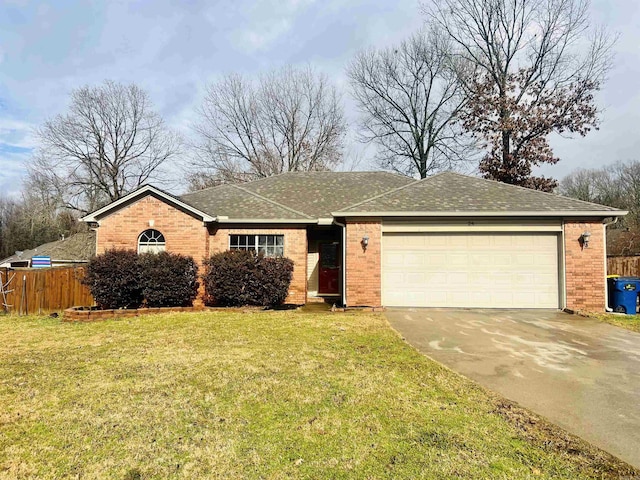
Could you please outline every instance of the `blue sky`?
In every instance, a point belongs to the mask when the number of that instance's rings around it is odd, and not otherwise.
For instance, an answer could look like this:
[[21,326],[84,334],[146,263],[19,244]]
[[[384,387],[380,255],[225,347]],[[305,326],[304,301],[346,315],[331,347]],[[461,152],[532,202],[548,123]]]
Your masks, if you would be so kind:
[[[113,0],[36,2],[24,0],[3,0],[0,6],[0,194],[15,194],[20,190],[26,161],[35,145],[33,130],[46,119],[66,110],[70,91],[80,86],[97,84],[106,79],[136,83],[147,90],[156,108],[169,125],[188,135],[195,108],[201,101],[206,84],[229,72],[254,74],[287,64],[311,65],[328,76],[343,93],[348,122],[355,125],[356,113],[348,94],[344,68],[357,50],[372,46],[380,47],[396,43],[421,27],[423,19],[417,0],[348,0],[204,1],[192,0],[123,1]],[[543,173],[560,178],[578,166],[593,167],[616,161],[639,158],[640,140],[640,2],[633,0],[593,1],[592,14],[596,23],[604,24],[620,35],[615,65],[597,102],[605,109],[600,130],[574,140],[554,139],[553,144],[562,160],[558,165],[543,169]],[[361,156],[360,169],[376,167],[368,162],[370,153],[357,144],[348,148],[349,156]]]

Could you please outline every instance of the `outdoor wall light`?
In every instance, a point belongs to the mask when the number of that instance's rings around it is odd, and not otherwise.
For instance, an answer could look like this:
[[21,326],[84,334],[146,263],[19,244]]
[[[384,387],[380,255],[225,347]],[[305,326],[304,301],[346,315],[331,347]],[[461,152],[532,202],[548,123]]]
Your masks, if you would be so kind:
[[155,222],[154,221],[153,219],[149,220],[148,223],[149,227],[153,227]]
[[362,237],[361,244],[364,250],[368,246],[369,240],[369,236],[365,235]]
[[580,237],[580,240],[582,244],[583,248],[588,248],[591,234],[589,231],[585,231]]

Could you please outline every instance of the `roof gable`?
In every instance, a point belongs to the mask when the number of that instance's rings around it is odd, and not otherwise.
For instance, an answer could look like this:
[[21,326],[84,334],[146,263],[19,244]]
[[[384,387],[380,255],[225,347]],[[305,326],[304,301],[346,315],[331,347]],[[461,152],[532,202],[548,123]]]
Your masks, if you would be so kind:
[[172,195],[151,185],[143,185],[138,189],[123,197],[83,217],[79,220],[86,222],[96,222],[102,217],[108,214],[140,199],[148,195],[152,195],[179,209],[184,211],[200,219],[205,222],[209,222],[215,220],[212,216],[200,210],[195,207],[184,202],[179,198]]
[[558,195],[451,172],[444,172],[423,180],[412,183],[334,212],[334,216],[370,216],[374,215],[409,216],[482,215],[486,216],[517,215],[553,215],[560,216],[575,215],[579,216],[590,215],[600,216],[623,215],[627,212],[615,208],[582,201]]

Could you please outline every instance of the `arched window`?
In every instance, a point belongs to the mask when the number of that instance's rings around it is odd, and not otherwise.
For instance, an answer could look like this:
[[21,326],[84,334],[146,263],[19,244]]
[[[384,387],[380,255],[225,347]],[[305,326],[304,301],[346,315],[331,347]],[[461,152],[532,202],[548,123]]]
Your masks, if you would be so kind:
[[162,233],[154,229],[148,229],[141,233],[138,240],[138,253],[156,253],[160,252],[165,251],[165,239]]

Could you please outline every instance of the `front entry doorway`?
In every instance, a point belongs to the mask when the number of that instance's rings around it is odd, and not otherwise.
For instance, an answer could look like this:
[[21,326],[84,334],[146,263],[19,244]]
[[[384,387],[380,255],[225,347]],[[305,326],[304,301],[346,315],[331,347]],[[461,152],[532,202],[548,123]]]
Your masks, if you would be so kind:
[[319,248],[319,266],[318,277],[319,275],[318,292],[321,295],[338,295],[340,292],[340,263],[339,261],[340,255],[339,243],[334,242],[330,243],[320,243]]

